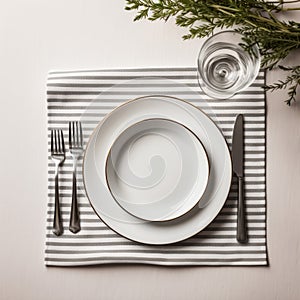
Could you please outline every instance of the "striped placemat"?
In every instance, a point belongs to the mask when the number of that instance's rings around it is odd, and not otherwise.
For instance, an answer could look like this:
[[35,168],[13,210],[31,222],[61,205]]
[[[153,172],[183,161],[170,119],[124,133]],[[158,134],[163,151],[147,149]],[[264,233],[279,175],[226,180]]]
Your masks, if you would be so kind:
[[[48,195],[45,264],[49,266],[73,266],[112,263],[139,263],[163,265],[267,265],[266,232],[265,163],[265,96],[262,87],[264,83],[264,72],[260,72],[254,83],[245,91],[228,100],[213,100],[204,95],[198,85],[196,68],[144,68],[138,69],[94,70],[76,71],[54,71],[49,73],[47,84],[48,132]],[[245,193],[249,240],[248,244],[242,246],[236,242],[237,189],[236,179],[233,178],[232,188],[224,207],[215,220],[203,231],[187,240],[172,245],[160,246],[150,246],[138,244],[120,236],[105,226],[97,216],[90,205],[84,191],[81,171],[78,175],[78,197],[82,229],[76,236],[68,230],[72,188],[72,161],[68,152],[60,173],[60,198],[64,229],[64,235],[57,237],[52,232],[52,227],[54,208],[54,166],[50,157],[50,130],[54,128],[63,128],[67,150],[68,122],[83,119],[84,140],[87,141],[92,131],[104,116],[119,105],[130,99],[151,94],[162,94],[179,97],[203,108],[203,100],[210,104],[210,108],[230,147],[234,121],[237,113],[243,113],[245,117]],[[136,78],[142,78],[143,84],[137,83]],[[93,109],[90,104],[96,100],[97,104]]]

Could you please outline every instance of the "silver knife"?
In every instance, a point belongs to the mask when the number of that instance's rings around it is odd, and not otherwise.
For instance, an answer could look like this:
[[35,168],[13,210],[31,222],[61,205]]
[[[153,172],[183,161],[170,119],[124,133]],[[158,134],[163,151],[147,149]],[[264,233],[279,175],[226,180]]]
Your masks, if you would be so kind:
[[243,183],[244,171],[243,173],[244,165],[244,140],[243,115],[239,114],[236,119],[233,131],[232,150],[233,170],[236,175],[238,179],[238,201],[237,224],[237,233],[236,238],[239,243],[246,243],[248,239],[247,234],[246,222],[245,213],[244,192]]

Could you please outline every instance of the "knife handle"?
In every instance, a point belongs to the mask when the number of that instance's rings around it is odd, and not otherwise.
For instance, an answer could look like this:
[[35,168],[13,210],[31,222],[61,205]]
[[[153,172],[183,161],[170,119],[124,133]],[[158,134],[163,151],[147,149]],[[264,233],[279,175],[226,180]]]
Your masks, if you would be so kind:
[[237,241],[240,243],[246,243],[248,239],[247,235],[246,220],[245,211],[244,194],[243,181],[243,177],[238,177],[238,204],[237,223]]

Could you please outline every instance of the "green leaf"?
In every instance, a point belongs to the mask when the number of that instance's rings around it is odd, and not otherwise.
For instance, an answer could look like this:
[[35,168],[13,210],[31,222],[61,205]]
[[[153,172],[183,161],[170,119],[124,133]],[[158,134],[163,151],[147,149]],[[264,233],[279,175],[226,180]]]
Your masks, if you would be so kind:
[[[261,0],[149,0],[126,0],[126,10],[136,10],[135,21],[143,19],[147,19],[151,21],[158,20],[163,20],[168,21],[170,17],[174,17],[177,25],[183,27],[187,28],[188,33],[183,35],[183,39],[201,38],[212,34],[217,29],[231,28],[244,35],[243,44],[243,48],[248,52],[253,54],[252,46],[255,44],[259,47],[262,58],[261,63],[261,67],[269,70],[276,68],[292,51],[299,50],[300,46],[300,23],[293,20],[285,21],[277,17],[278,13],[285,14],[285,4],[289,1],[281,0],[277,1]],[[275,90],[288,88],[288,99],[285,101],[290,105],[296,98],[296,94],[300,79],[300,66],[292,67],[279,66],[280,69],[290,73],[286,79],[265,87],[266,90],[275,91]]]

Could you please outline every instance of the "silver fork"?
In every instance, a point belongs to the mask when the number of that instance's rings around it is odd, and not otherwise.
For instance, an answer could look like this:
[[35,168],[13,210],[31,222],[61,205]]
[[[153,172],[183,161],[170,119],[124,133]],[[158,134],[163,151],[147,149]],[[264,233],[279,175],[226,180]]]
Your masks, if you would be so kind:
[[62,130],[51,130],[51,157],[53,161],[55,164],[55,207],[53,225],[53,233],[58,236],[62,234],[63,232],[63,228],[61,218],[59,202],[59,182],[58,177],[59,171],[59,167],[63,162],[65,159],[65,148],[63,134]]
[[73,158],[73,179],[72,198],[72,202],[70,219],[69,230],[74,233],[81,231],[79,213],[77,199],[77,193],[76,172],[77,162],[79,158],[83,151],[83,144],[82,129],[81,122],[69,122],[69,146],[71,155]]

